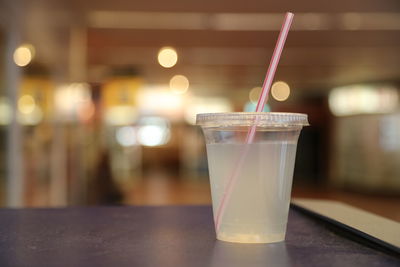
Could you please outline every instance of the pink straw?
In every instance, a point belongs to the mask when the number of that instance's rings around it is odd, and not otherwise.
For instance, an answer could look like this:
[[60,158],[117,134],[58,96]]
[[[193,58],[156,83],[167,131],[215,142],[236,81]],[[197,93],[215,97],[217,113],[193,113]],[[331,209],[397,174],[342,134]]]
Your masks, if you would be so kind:
[[[266,74],[262,88],[262,91],[257,104],[256,108],[256,112],[262,112],[268,97],[271,86],[279,61],[293,18],[294,14],[289,12],[287,12],[275,47],[269,67]],[[221,203],[218,208],[217,213],[215,220],[216,230],[218,231],[220,227],[222,217],[225,211],[227,204],[232,193],[233,188],[238,176],[240,170],[245,158],[248,151],[248,146],[245,146],[245,148],[241,154],[237,164],[232,174],[228,180],[227,185],[222,197]],[[257,118],[255,122],[250,128],[247,134],[246,140],[246,144],[250,144],[253,142],[255,135]]]

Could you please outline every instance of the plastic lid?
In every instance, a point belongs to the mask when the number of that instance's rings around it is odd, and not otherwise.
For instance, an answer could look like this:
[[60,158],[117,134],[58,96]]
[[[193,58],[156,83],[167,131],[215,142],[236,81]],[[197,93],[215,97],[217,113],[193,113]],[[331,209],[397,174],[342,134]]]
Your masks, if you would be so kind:
[[211,113],[197,114],[196,120],[196,124],[205,127],[219,127],[242,126],[250,126],[254,125],[264,127],[300,127],[309,125],[308,120],[307,114],[295,113],[266,112],[233,112],[231,113]]

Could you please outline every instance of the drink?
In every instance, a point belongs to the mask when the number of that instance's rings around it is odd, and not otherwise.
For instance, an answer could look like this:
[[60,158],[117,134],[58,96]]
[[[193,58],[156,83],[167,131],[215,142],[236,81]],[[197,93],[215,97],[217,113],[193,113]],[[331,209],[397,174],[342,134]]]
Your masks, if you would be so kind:
[[252,144],[207,144],[207,150],[214,211],[214,216],[220,204],[224,189],[240,154],[247,148],[247,154],[240,168],[235,186],[232,192],[221,222],[221,226],[217,235],[220,240],[250,243],[265,243],[281,241],[285,236],[287,218],[296,150],[296,143],[283,141]]
[[268,113],[257,112],[253,113],[228,113],[198,114],[196,124],[201,125],[206,139],[207,151],[214,216],[217,236],[218,240],[246,243],[269,243],[283,241],[285,236],[295,158],[298,137],[303,126],[308,125],[307,115],[292,113]]

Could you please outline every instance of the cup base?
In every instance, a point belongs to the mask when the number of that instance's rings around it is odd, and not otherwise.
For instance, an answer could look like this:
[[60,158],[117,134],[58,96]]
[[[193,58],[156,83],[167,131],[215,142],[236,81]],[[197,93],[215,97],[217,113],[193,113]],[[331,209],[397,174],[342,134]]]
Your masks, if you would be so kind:
[[218,233],[217,235],[217,239],[223,241],[227,242],[240,243],[272,243],[281,242],[285,240],[285,233],[279,234],[258,235],[256,234],[234,234]]

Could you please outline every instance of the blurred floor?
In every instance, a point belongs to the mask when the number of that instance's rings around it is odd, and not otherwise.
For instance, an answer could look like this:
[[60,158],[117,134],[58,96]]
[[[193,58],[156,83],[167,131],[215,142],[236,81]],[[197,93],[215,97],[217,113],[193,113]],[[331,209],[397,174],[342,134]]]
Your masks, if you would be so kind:
[[[169,176],[164,173],[153,173],[146,176],[134,186],[132,190],[125,195],[125,204],[142,205],[194,205],[211,204],[210,190],[208,180],[204,179],[182,180],[173,176]],[[328,199],[340,201],[368,211],[400,222],[400,196],[389,196],[351,192],[329,188],[310,186],[297,186],[293,188],[292,197]]]

